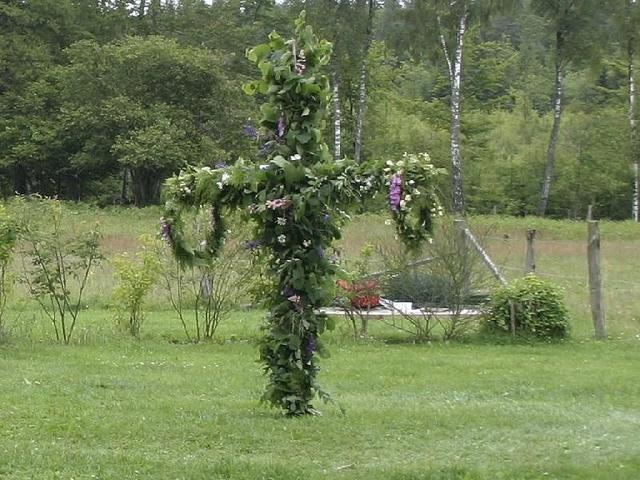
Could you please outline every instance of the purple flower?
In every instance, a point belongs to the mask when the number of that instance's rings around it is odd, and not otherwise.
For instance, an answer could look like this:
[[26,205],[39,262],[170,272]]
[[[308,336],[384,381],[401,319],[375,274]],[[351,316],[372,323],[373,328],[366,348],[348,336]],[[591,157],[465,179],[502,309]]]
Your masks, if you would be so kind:
[[304,363],[310,364],[314,353],[317,349],[317,343],[314,333],[309,332],[303,341],[302,348],[302,355]]
[[250,138],[255,141],[258,137],[258,133],[255,127],[249,123],[246,123],[243,128],[243,132]]
[[223,162],[219,162],[215,163],[214,168],[216,169],[220,169],[228,167],[226,163],[222,161]]
[[253,239],[255,240],[251,240],[244,242],[243,247],[246,249],[253,251],[259,248],[263,243],[263,239]]
[[162,219],[161,217],[161,236],[164,241],[170,244],[172,243],[171,230],[171,226],[169,222],[163,217]]
[[269,141],[260,146],[258,153],[260,156],[264,157],[268,156],[268,155],[272,149],[273,145],[273,141]]
[[296,295],[296,293],[294,289],[289,285],[287,285],[282,291],[282,295],[288,298],[292,296]]
[[325,223],[329,222],[330,218],[330,215],[328,214],[324,214],[322,220]]
[[390,189],[389,196],[390,204],[392,211],[397,212],[399,211],[402,193],[402,188],[403,180],[402,175],[396,173],[391,177],[390,184]]
[[278,139],[282,139],[284,136],[286,132],[286,120],[283,114],[278,119],[277,124],[277,128],[276,130]]

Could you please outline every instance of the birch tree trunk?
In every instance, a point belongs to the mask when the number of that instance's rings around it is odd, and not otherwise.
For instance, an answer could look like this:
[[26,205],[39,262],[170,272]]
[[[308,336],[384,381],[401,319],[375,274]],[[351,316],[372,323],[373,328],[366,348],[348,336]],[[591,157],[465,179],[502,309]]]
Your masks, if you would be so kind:
[[369,0],[368,5],[368,15],[366,31],[366,35],[359,78],[359,92],[358,107],[356,123],[355,137],[354,154],[354,161],[359,164],[362,160],[363,129],[366,104],[366,62],[368,53],[372,38],[372,34],[374,11],[374,0]]
[[339,77],[336,71],[332,72],[333,90],[333,102],[334,124],[334,160],[338,160],[342,157],[341,150],[341,114]]
[[541,197],[538,209],[538,215],[543,217],[546,213],[554,174],[558,137],[560,126],[562,110],[563,83],[564,79],[563,64],[563,43],[564,41],[562,32],[558,31],[556,34],[556,48],[555,71],[554,93],[553,104],[553,122],[547,152],[547,157],[543,179]]
[[144,18],[146,9],[146,0],[140,0],[139,6],[138,9],[138,19],[142,20]]
[[[628,112],[630,132],[630,145],[631,159],[633,167],[633,187],[632,210],[632,217],[636,222],[640,222],[640,145],[637,132],[636,88],[635,77],[635,33],[632,29],[628,41],[627,49],[628,59],[629,108]],[[629,7],[634,9],[637,5],[636,0],[629,0]]]
[[355,137],[354,157],[355,163],[361,163],[362,140],[366,102],[366,69],[364,58],[360,69],[359,82],[359,86],[358,109],[357,113]]
[[[463,60],[463,54],[464,36],[466,32],[468,16],[466,9],[461,15],[459,19],[456,35],[456,43],[454,56],[452,65],[447,54],[447,60],[450,65],[451,95],[451,128],[450,137],[452,164],[452,182],[453,212],[456,214],[464,214],[465,208],[463,186],[462,160],[460,148],[461,112],[461,79]],[[445,48],[444,37],[440,37]]]

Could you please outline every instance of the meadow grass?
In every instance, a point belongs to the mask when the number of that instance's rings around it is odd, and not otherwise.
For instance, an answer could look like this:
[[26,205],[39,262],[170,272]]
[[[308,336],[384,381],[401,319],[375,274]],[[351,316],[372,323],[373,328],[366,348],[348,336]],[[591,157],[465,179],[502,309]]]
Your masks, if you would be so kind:
[[[640,227],[632,223],[602,223],[607,317],[611,341],[593,342],[586,286],[585,223],[494,217],[472,217],[470,225],[510,279],[523,274],[525,229],[539,228],[537,272],[563,286],[572,318],[572,339],[555,344],[494,344],[474,335],[459,343],[437,342],[414,344],[409,336],[379,322],[370,322],[370,338],[355,340],[349,324],[339,319],[335,330],[323,336],[332,357],[322,360],[321,382],[336,402],[319,406],[324,416],[289,420],[258,402],[264,381],[256,356],[264,311],[240,309],[221,325],[213,343],[189,344],[161,289],[153,292],[140,340],[133,340],[116,330],[108,307],[113,283],[108,260],[94,275],[70,346],[55,343],[52,328],[18,287],[7,315],[7,334],[0,346],[0,479],[321,479],[637,479],[640,475],[639,408],[640,326],[637,311],[639,258],[635,253]],[[96,211],[80,204],[73,214],[79,223],[99,220],[105,234],[103,246],[107,256],[136,249],[138,235],[155,232],[160,209],[116,209]],[[396,245],[393,230],[379,215],[363,215],[349,224],[339,245],[347,267],[366,243]]]
[[640,340],[600,342],[588,341],[530,345],[388,343],[381,325],[372,325],[372,339],[354,341],[346,326],[324,336],[332,357],[322,360],[321,382],[332,394],[336,403],[319,406],[324,416],[289,420],[258,402],[264,380],[256,360],[261,312],[238,312],[222,326],[217,342],[194,345],[182,342],[179,325],[168,312],[151,313],[138,342],[113,331],[107,311],[84,312],[86,333],[69,346],[59,345],[42,335],[48,326],[39,326],[24,338],[13,337],[0,348],[0,401],[0,478],[13,480],[66,479],[366,479],[636,479],[640,470],[640,418],[638,377]]

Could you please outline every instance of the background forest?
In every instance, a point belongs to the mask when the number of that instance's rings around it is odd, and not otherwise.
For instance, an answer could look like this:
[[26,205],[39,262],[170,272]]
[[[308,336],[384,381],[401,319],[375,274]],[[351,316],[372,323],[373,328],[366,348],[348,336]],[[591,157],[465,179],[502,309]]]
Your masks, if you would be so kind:
[[253,140],[252,118],[256,117],[254,100],[242,93],[242,84],[256,75],[243,54],[275,28],[287,36],[294,17],[304,8],[314,30],[334,43],[334,55],[327,74],[331,76],[335,97],[325,135],[337,158],[395,158],[403,152],[429,152],[434,163],[452,172],[442,183],[443,199],[452,198],[452,210],[476,213],[538,214],[565,218],[583,217],[590,203],[598,216],[616,219],[637,218],[637,142],[634,76],[640,9],[635,0],[524,0],[520,1],[356,0],[213,0],[1,0],[0,7],[0,185],[3,195],[36,193],[106,205],[117,203],[153,204],[160,201],[162,181],[186,163],[206,165],[232,161],[239,156],[260,161],[259,144]]

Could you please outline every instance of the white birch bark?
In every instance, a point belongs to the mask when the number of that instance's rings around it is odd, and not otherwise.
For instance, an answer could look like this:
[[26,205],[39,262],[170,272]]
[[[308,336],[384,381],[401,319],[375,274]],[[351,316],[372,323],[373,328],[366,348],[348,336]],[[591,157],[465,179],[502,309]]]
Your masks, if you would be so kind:
[[541,197],[538,209],[538,216],[545,216],[549,200],[555,167],[557,145],[563,104],[562,104],[564,76],[562,58],[563,37],[561,32],[557,32],[556,37],[556,49],[555,72],[553,107],[553,122],[547,152],[547,157],[543,179]]
[[365,44],[364,44],[362,61],[359,78],[359,92],[358,109],[356,123],[354,153],[354,159],[356,163],[360,163],[362,159],[363,130],[366,104],[366,62],[368,53],[372,38],[372,34],[374,11],[374,0],[369,0],[368,5],[368,18],[367,22]]
[[[627,50],[628,56],[628,73],[629,95],[629,109],[628,113],[630,132],[630,145],[631,157],[633,168],[633,187],[632,210],[632,217],[636,222],[640,222],[640,146],[638,142],[637,125],[637,92],[635,78],[635,34],[632,30],[629,37]],[[629,8],[637,8],[636,0],[629,0]]]
[[334,127],[334,160],[338,160],[342,157],[341,150],[341,114],[339,77],[335,71],[332,73],[333,87],[333,99]]
[[365,60],[364,58],[360,69],[359,84],[359,92],[358,109],[356,123],[354,157],[355,163],[360,163],[361,161],[363,127],[364,125],[364,119],[366,103],[366,67]]
[[[453,200],[453,212],[457,214],[464,214],[465,209],[464,200],[462,169],[462,160],[460,148],[461,112],[461,81],[463,58],[464,34],[465,36],[467,26],[468,14],[466,10],[460,15],[456,37],[456,44],[454,57],[451,72],[451,131],[450,136],[452,163],[452,176],[453,188],[452,192]],[[446,46],[442,38],[443,47]]]

